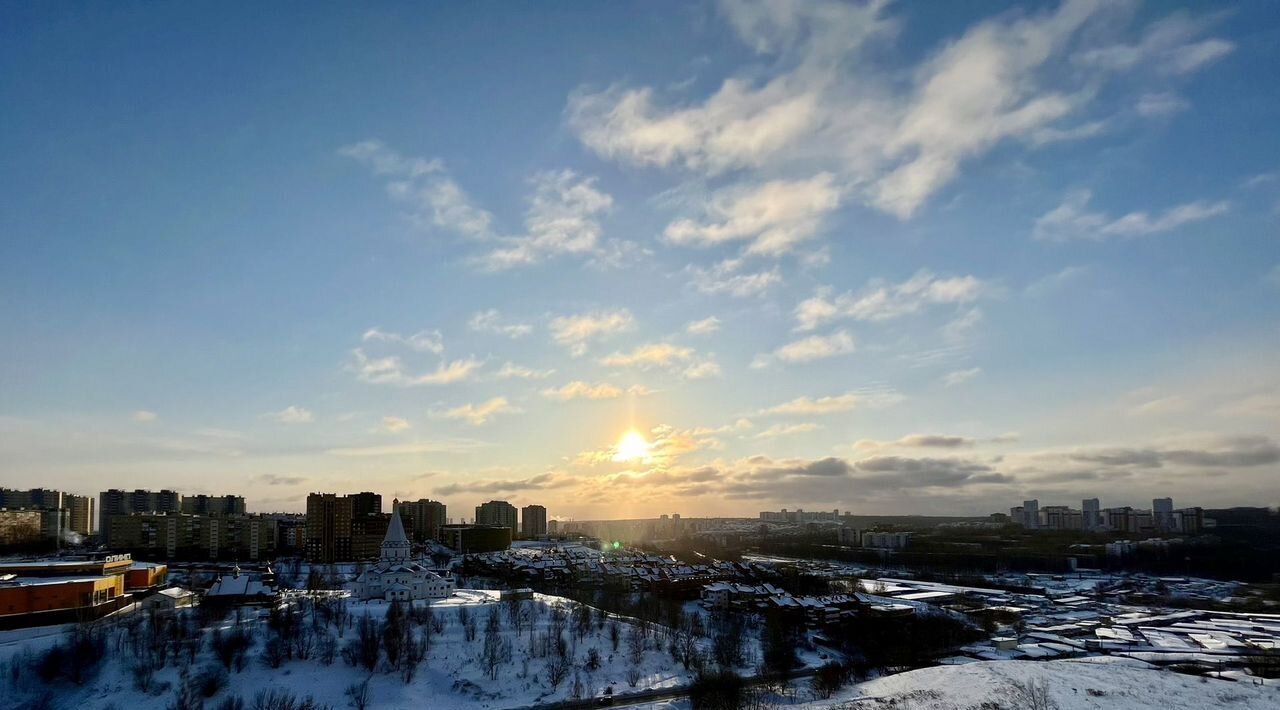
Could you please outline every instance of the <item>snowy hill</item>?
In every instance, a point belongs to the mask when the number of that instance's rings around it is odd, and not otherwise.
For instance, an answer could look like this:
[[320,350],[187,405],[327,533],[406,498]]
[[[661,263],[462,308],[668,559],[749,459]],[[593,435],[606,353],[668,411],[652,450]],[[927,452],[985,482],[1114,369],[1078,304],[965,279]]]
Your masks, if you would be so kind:
[[[993,707],[1022,709],[1093,710],[1204,710],[1217,709],[1250,710],[1280,710],[1280,686],[1274,681],[1264,688],[1244,682],[1202,678],[1144,667],[1137,663],[1098,662],[1112,659],[1098,658],[1087,660],[981,662],[955,666],[941,666],[884,677],[851,687],[830,700],[810,702],[796,707],[806,710],[878,710],[891,707],[900,710],[946,710]],[[1042,688],[1052,704],[1038,704],[1025,697],[1027,691]]]
[[[249,610],[238,628],[234,616],[202,629],[194,627],[162,642],[154,662],[140,665],[151,636],[143,614],[130,615],[105,628],[103,661],[81,685],[63,680],[44,684],[33,671],[40,656],[56,643],[68,643],[71,626],[0,632],[0,708],[23,707],[48,695],[56,708],[160,710],[181,705],[175,701],[181,687],[201,685],[197,677],[220,669],[213,639],[215,630],[224,637],[243,627],[251,639],[242,663],[232,663],[221,673],[224,679],[204,700],[204,707],[214,708],[234,696],[253,706],[256,693],[273,688],[301,698],[309,695],[331,708],[348,708],[348,689],[368,679],[367,707],[380,709],[429,707],[447,710],[517,707],[644,688],[661,688],[688,684],[692,675],[667,653],[668,636],[663,628],[610,616],[558,597],[539,595],[518,604],[519,619],[495,591],[461,590],[450,599],[430,604],[432,621],[406,621],[412,639],[424,641],[424,656],[409,676],[388,668],[385,651],[372,672],[343,659],[343,648],[355,643],[359,618],[367,616],[379,622],[388,614],[387,602],[350,602],[340,638],[333,620],[303,616],[305,630],[318,626],[302,655],[294,649],[273,664],[267,661],[270,645],[266,612]],[[484,630],[492,610],[496,627],[493,635]],[[494,664],[486,666],[486,651],[492,651]],[[151,673],[140,672],[143,665],[154,667]],[[563,650],[558,652],[556,638],[562,639]]]

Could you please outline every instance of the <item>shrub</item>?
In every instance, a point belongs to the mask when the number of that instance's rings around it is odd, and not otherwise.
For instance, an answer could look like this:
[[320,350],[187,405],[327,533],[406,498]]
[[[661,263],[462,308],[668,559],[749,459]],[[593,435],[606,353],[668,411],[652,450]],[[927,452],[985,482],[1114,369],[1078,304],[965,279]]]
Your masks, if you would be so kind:
[[228,675],[226,670],[216,665],[206,667],[197,676],[195,681],[201,695],[205,698],[210,698],[217,694],[220,690],[226,687],[228,683]]

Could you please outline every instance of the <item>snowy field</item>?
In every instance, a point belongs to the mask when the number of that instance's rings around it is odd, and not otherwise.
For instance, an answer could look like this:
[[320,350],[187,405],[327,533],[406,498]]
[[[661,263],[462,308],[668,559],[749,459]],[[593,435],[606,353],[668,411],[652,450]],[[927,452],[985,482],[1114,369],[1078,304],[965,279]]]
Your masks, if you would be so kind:
[[[825,708],[924,710],[979,707],[987,701],[1011,708],[1057,707],[1061,710],[1132,710],[1158,708],[1162,710],[1206,710],[1226,707],[1238,710],[1280,710],[1280,688],[1274,685],[1261,687],[1245,683],[1195,677],[1170,671],[1155,670],[1124,663],[1104,663],[1063,660],[1043,662],[1019,661],[984,662],[953,666],[942,666],[880,678],[845,690],[844,701],[811,703],[806,710]],[[1025,688],[1043,688],[1053,704],[1040,706],[1026,696]],[[873,698],[878,700],[852,701],[856,698]]]
[[[509,708],[601,694],[684,685],[692,675],[672,659],[664,629],[606,615],[592,608],[589,623],[580,622],[582,606],[558,597],[539,595],[520,603],[519,621],[507,602],[499,602],[497,592],[461,590],[451,599],[430,603],[432,621],[416,626],[415,634],[428,630],[427,654],[408,682],[383,661],[373,673],[344,661],[340,653],[325,664],[318,643],[306,660],[290,659],[271,669],[263,658],[267,635],[265,613],[252,612],[241,621],[255,637],[241,670],[228,672],[228,684],[203,702],[211,710],[230,696],[240,696],[251,708],[255,694],[262,688],[284,689],[300,697],[308,695],[335,708],[349,707],[348,688],[368,679],[368,707],[454,709]],[[190,676],[219,665],[211,641],[214,625],[200,630],[195,662],[188,661],[186,649],[154,674],[149,693],[139,689],[134,666],[139,664],[128,648],[123,627],[108,632],[106,659],[88,681],[81,686],[62,680],[52,687],[56,708],[160,709],[173,707],[184,665]],[[27,660],[69,635],[70,627],[0,632],[0,669],[8,676],[14,660]],[[366,614],[380,622],[387,616],[389,603],[348,601],[349,616],[340,639],[332,622],[325,626],[340,648],[356,640],[359,617]],[[18,707],[47,690],[32,677],[13,685],[7,677],[0,679],[0,696],[9,696],[2,708]],[[558,629],[565,640],[567,662],[559,662],[554,642],[546,642]],[[501,624],[493,639],[485,630],[491,609],[498,612]],[[236,621],[232,617],[215,625],[221,634],[229,633]],[[486,648],[498,656],[496,664],[485,664]],[[464,619],[469,617],[474,630],[468,635]]]
[[[1140,662],[1101,658],[1084,660],[976,662],[959,666],[940,666],[888,676],[847,687],[829,699],[813,700],[798,692],[793,702],[782,698],[767,699],[763,707],[774,710],[1024,710],[1280,710],[1280,685],[1271,680],[1265,688],[1244,682],[1201,678],[1152,668]],[[673,700],[639,706],[632,710],[689,710],[688,700]]]

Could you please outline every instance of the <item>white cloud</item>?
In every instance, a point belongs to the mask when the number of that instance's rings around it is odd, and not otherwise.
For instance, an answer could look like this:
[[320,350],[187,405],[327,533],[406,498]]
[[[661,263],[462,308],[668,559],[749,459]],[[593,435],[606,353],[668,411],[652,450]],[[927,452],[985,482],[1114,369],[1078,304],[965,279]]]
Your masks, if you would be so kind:
[[934,448],[951,449],[972,447],[976,444],[975,440],[967,437],[948,435],[918,434],[910,434],[899,439],[890,441],[883,441],[864,439],[855,442],[853,449],[860,451],[899,448]]
[[469,403],[443,411],[433,415],[441,418],[465,421],[474,426],[483,425],[499,414],[520,413],[520,409],[510,404],[506,398],[499,396],[477,404]]
[[1144,94],[1139,98],[1135,108],[1139,115],[1150,118],[1168,116],[1186,110],[1191,105],[1184,99],[1173,92],[1154,92]]
[[131,415],[131,419],[136,422],[145,423],[156,421],[159,417],[155,412],[146,410],[136,410]]
[[721,322],[715,315],[704,319],[690,322],[685,326],[685,331],[692,335],[704,335],[713,333],[720,330]]
[[582,178],[570,170],[537,173],[531,180],[534,189],[525,221],[526,235],[503,238],[504,246],[489,252],[480,259],[487,270],[500,270],[536,263],[560,254],[592,254],[598,251],[602,228],[598,219],[612,208],[612,197],[596,188],[596,178]]
[[561,401],[568,401],[578,399],[612,399],[627,394],[638,396],[645,396],[652,392],[642,385],[634,385],[624,390],[619,386],[603,382],[594,384],[583,381],[574,381],[557,388],[544,389],[541,394],[546,398]]
[[869,38],[886,33],[893,28],[880,17],[881,2],[856,5],[830,2],[767,4],[754,3],[723,3],[722,10],[744,41],[763,54],[802,53],[801,65],[787,68],[761,86],[748,79],[729,78],[706,102],[686,107],[661,107],[652,88],[624,89],[615,87],[600,93],[578,92],[569,100],[569,124],[587,147],[602,156],[634,164],[668,166],[677,165],[714,175],[736,168],[760,168],[798,151],[808,150],[815,133],[826,139],[835,138],[827,125],[833,116],[828,94],[835,94],[835,61],[855,50]]
[[1078,190],[1068,193],[1061,204],[1037,219],[1032,232],[1034,238],[1041,241],[1064,242],[1075,240],[1102,241],[1110,237],[1132,238],[1172,231],[1185,225],[1225,214],[1230,208],[1230,203],[1223,201],[1212,202],[1200,200],[1171,207],[1162,213],[1154,216],[1144,211],[1138,211],[1115,217],[1088,209],[1093,194],[1088,190]]
[[522,234],[503,235],[495,228],[493,214],[475,204],[465,190],[447,173],[443,161],[403,156],[374,139],[342,147],[338,152],[370,167],[374,174],[386,179],[386,189],[392,199],[408,207],[408,217],[416,225],[430,229],[441,229],[479,242],[498,243],[473,261],[486,271],[498,271],[537,263],[558,255],[577,254],[589,256],[591,264],[605,267],[627,263],[644,254],[644,248],[631,242],[615,241],[602,243],[600,218],[612,208],[613,198],[599,189],[594,178],[582,177],[570,170],[538,172],[529,178],[531,191]]
[[385,430],[389,432],[396,433],[404,431],[411,428],[411,424],[406,420],[402,418],[393,416],[384,416],[382,419],[382,425]]
[[961,385],[977,377],[982,373],[982,369],[977,367],[968,369],[952,371],[943,376],[943,382],[945,386],[950,387]]
[[[888,213],[907,219],[959,174],[963,165],[1013,140],[1030,147],[1098,135],[1108,123],[1095,117],[1102,86],[1118,72],[1150,68],[1167,75],[1187,74],[1232,51],[1231,42],[1203,36],[1212,21],[1178,13],[1141,28],[1144,36],[1134,44],[1117,44],[1115,38],[1131,32],[1132,12],[1126,3],[1066,0],[1050,11],[1013,11],[977,23],[906,69],[883,66],[883,46],[894,38],[900,23],[885,15],[889,2],[758,2],[734,0],[721,3],[722,13],[741,41],[763,57],[747,71],[727,78],[708,96],[687,100],[662,96],[654,87],[581,89],[569,97],[568,125],[587,148],[608,159],[630,164],[676,168],[713,178],[739,171],[753,171],[754,177],[711,202],[708,220],[673,222],[668,238],[689,243],[717,243],[733,239],[752,240],[750,248],[762,253],[779,253],[815,232],[826,201],[795,213],[796,230],[766,220],[754,227],[751,210],[724,195],[749,193],[768,181],[829,175],[831,195],[854,195]],[[759,237],[772,227],[777,241]]]
[[1079,109],[1082,95],[1043,86],[1038,71],[1067,47],[1072,37],[1095,13],[1097,4],[1081,2],[1063,2],[1056,12],[980,22],[929,60],[919,69],[913,97],[885,149],[890,157],[899,161],[872,189],[871,200],[878,207],[902,218],[911,217],[924,201],[956,176],[962,163],[1010,138],[1031,137]]
[[644,370],[655,368],[664,368],[690,361],[695,355],[693,348],[665,343],[651,343],[641,345],[629,352],[617,352],[599,359],[600,364],[609,367],[632,367]]
[[788,436],[812,431],[822,428],[817,423],[799,423],[797,424],[777,424],[763,430],[754,436],[755,439],[769,439]]
[[962,343],[969,339],[973,332],[981,324],[985,317],[981,309],[975,307],[968,309],[951,320],[942,329],[943,336],[946,340],[953,343]]
[[383,342],[403,345],[420,352],[428,352],[439,355],[444,351],[442,335],[438,330],[423,331],[407,336],[391,332],[386,332],[374,327],[365,332],[362,337],[363,342]]
[[451,384],[472,379],[484,363],[472,358],[441,362],[434,371],[418,375],[408,374],[400,358],[393,356],[378,358],[371,358],[364,353],[362,349],[357,348],[353,352],[354,361],[350,366],[360,380],[373,384],[386,384],[402,386],[437,385]]
[[537,370],[507,361],[494,376],[499,379],[543,379],[555,373],[555,369],[541,370]]
[[709,379],[719,377],[721,373],[721,368],[718,362],[713,359],[707,359],[693,363],[686,368],[680,373],[684,379],[691,380]]
[[470,358],[440,363],[434,371],[409,378],[409,384],[420,385],[437,385],[450,384],[470,380],[482,365],[481,361]]
[[466,193],[445,171],[445,167],[442,160],[403,156],[376,140],[368,140],[340,148],[339,153],[370,167],[376,175],[387,178],[387,191],[392,198],[409,206],[411,220],[420,226],[440,228],[463,236],[482,239],[491,236],[492,214],[474,205]]
[[[802,363],[851,353],[855,351],[855,345],[852,337],[847,331],[839,330],[827,336],[815,335],[803,338],[786,344],[773,351],[772,358],[786,363]],[[752,365],[758,367],[768,363],[758,359],[759,365]]]
[[664,237],[670,243],[687,246],[706,247],[737,241],[750,241],[746,253],[776,256],[789,252],[798,244],[813,237],[820,228],[824,217],[839,206],[839,191],[833,183],[834,175],[823,173],[806,180],[775,180],[747,187],[733,187],[716,194],[705,207],[706,220],[683,219],[673,222],[665,228]]
[[263,417],[282,423],[291,424],[297,424],[310,423],[314,421],[313,413],[309,410],[295,405],[291,405],[280,411],[266,414]]
[[481,442],[463,439],[412,442],[399,444],[341,447],[327,449],[324,454],[344,458],[384,457],[389,456],[411,456],[436,453],[455,453],[473,450],[485,445]]
[[815,398],[804,396],[761,410],[758,414],[769,415],[806,416],[831,414],[853,410],[859,404],[859,397],[856,393],[850,392],[845,394]]
[[1135,416],[1163,416],[1187,412],[1191,404],[1186,398],[1178,395],[1172,395],[1141,402],[1129,408],[1128,413]]
[[584,354],[591,343],[634,328],[635,324],[632,314],[626,308],[609,311],[599,311],[568,316],[558,316],[551,321],[550,326],[554,341],[565,347],[576,357]]
[[725,294],[740,298],[761,296],[774,286],[782,282],[781,274],[777,267],[757,272],[740,272],[744,262],[739,259],[729,259],[719,262],[709,269],[692,266],[686,267],[692,278],[692,284],[702,293],[713,295]]
[[1067,127],[1047,126],[1031,131],[1027,141],[1034,146],[1041,146],[1060,142],[1081,140],[1100,135],[1106,131],[1110,124],[1104,120],[1098,120]]
[[440,159],[427,159],[403,156],[384,145],[381,141],[367,140],[340,148],[339,153],[369,166],[376,175],[387,175],[405,177],[418,177],[440,172],[445,169],[443,163]]
[[1110,71],[1126,71],[1145,64],[1164,74],[1187,74],[1229,54],[1235,47],[1234,43],[1218,38],[1200,39],[1208,29],[1213,19],[1194,18],[1183,12],[1177,12],[1150,24],[1139,42],[1132,44],[1116,44],[1081,52],[1074,57],[1077,64],[1095,67]]
[[523,323],[517,323],[505,322],[502,318],[500,313],[495,309],[491,309],[475,313],[468,322],[468,327],[473,331],[499,334],[514,339],[529,335],[533,330],[533,326]]
[[964,304],[973,302],[990,290],[989,286],[981,280],[971,275],[947,278],[940,278],[926,270],[921,270],[906,281],[896,284],[873,282],[859,294],[848,292],[832,297],[828,291],[822,289],[814,296],[801,302],[796,308],[794,314],[798,323],[797,330],[808,331],[828,322],[840,319],[851,319],[865,321],[884,321],[916,313],[931,305]]

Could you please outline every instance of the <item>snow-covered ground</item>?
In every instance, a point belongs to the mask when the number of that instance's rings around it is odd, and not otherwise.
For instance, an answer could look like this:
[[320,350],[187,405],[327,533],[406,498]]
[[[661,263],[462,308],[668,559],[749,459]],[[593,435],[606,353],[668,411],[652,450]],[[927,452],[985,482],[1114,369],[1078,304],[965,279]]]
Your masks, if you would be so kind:
[[[499,602],[497,592],[461,589],[454,597],[430,604],[434,615],[445,620],[443,631],[431,635],[429,654],[410,683],[404,683],[397,672],[372,672],[348,665],[339,656],[328,666],[316,658],[287,661],[279,668],[269,669],[260,659],[265,644],[264,623],[251,613],[246,616],[257,637],[244,670],[229,674],[229,686],[205,702],[211,708],[228,695],[238,695],[249,704],[260,689],[279,688],[301,696],[309,695],[336,708],[347,708],[346,688],[369,678],[369,708],[420,708],[472,710],[517,707],[572,698],[577,678],[582,697],[600,696],[610,686],[615,694],[637,689],[670,687],[688,683],[692,675],[673,660],[661,635],[651,632],[638,664],[632,664],[629,638],[634,625],[627,620],[610,617],[601,628],[593,625],[580,640],[574,641],[572,609],[576,604],[558,597],[539,595],[522,603],[530,607],[531,622],[519,633],[510,621],[505,602]],[[82,687],[63,682],[54,688],[59,706],[84,710],[95,708],[163,709],[171,705],[179,682],[179,671],[172,662],[155,674],[156,685],[168,690],[149,694],[137,690],[131,670],[132,658],[109,639],[107,657],[96,675]],[[554,654],[537,658],[532,637],[549,631],[554,609],[563,609],[568,617],[564,636],[570,646],[571,668],[555,689],[551,687],[547,665]],[[38,653],[69,633],[70,626],[0,633],[0,665],[25,652]],[[488,612],[496,608],[502,616],[501,639],[510,644],[511,660],[500,665],[496,679],[490,679],[481,660]],[[348,602],[352,617],[367,613],[381,622],[387,612],[387,602]],[[207,637],[191,670],[195,671],[216,664]],[[471,614],[478,628],[474,640],[466,640],[461,615]],[[600,667],[589,671],[585,660],[593,647],[599,655]],[[618,623],[620,640],[615,651],[610,631],[610,624]],[[356,637],[356,630],[348,628],[338,643],[342,646]],[[0,678],[0,696],[17,692]],[[230,618],[221,624],[225,630],[234,623]]]
[[[1040,662],[1024,661],[975,662],[959,666],[940,666],[884,677],[845,688],[830,699],[815,700],[805,691],[797,692],[793,703],[784,698],[769,698],[768,706],[783,710],[981,710],[985,708],[1079,710],[1271,710],[1280,709],[1280,685],[1271,680],[1267,686],[1198,677],[1153,668],[1135,660],[1100,658]],[[672,700],[642,706],[633,710],[688,710],[688,700]],[[1027,692],[1035,693],[1041,687],[1051,704],[1036,704],[1025,697]]]
[[[941,666],[880,678],[843,691],[840,702],[824,701],[810,704],[809,708],[873,708],[894,706],[901,709],[920,708],[969,708],[993,701],[1003,707],[1035,707],[1024,700],[1018,686],[1042,686],[1059,710],[1131,710],[1155,708],[1162,710],[1206,710],[1211,708],[1280,709],[1280,687],[1201,678],[1173,672],[1150,669],[1127,663],[1104,663],[1063,660],[1044,662],[1018,661],[984,662],[953,666]],[[881,699],[855,701],[858,697]]]

